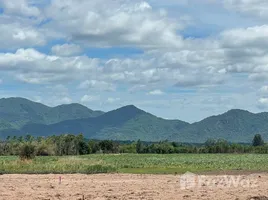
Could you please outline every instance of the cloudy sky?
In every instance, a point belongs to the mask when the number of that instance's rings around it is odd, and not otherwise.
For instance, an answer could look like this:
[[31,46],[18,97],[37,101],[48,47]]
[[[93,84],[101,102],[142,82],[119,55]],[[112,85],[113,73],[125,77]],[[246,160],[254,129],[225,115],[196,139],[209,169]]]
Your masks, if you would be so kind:
[[134,104],[138,107],[161,117],[171,119],[178,119],[194,122],[210,115],[219,114],[234,108],[246,109],[255,112],[268,111],[268,0],[149,0],[145,1],[131,0],[0,0],[0,98],[15,96],[23,97],[52,106],[76,102],[83,104],[92,109],[98,109],[106,111],[130,104]]

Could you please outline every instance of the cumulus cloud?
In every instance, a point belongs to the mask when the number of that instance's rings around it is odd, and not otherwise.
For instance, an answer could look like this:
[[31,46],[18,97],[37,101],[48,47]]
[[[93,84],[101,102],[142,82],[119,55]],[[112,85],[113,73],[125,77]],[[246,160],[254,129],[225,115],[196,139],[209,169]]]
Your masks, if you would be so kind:
[[80,101],[83,103],[85,103],[97,101],[101,98],[98,96],[84,95],[81,99]]
[[36,17],[40,16],[41,13],[38,7],[34,6],[34,5],[33,1],[25,0],[1,0],[0,2],[0,6],[3,8],[5,13],[11,14],[20,15],[28,17]]
[[150,95],[163,95],[164,93],[164,92],[158,89],[157,90],[153,90],[147,93]]
[[[249,73],[250,80],[256,80],[266,72],[267,54],[265,50],[268,42],[266,33],[268,29],[266,25],[247,28],[240,28],[223,31],[217,39],[208,38],[200,39],[183,39],[176,31],[183,27],[180,23],[162,15],[147,2],[114,1],[109,3],[112,9],[107,9],[103,1],[89,1],[81,0],[79,4],[69,0],[60,1],[56,0],[46,7],[45,14],[52,20],[43,27],[48,29],[55,28],[62,32],[66,32],[70,40],[82,40],[92,46],[97,45],[101,46],[126,45],[157,48],[157,50],[145,52],[142,56],[135,58],[102,60],[80,56],[72,56],[81,53],[81,48],[74,44],[69,43],[53,46],[51,50],[55,56],[49,56],[32,49],[20,49],[13,53],[0,53],[0,70],[17,70],[16,78],[29,83],[37,83],[59,81],[90,76],[90,80],[80,84],[85,87],[92,88],[97,86],[111,90],[113,83],[128,83],[136,85],[150,85],[164,82],[168,85],[174,85],[182,87],[190,86],[222,84],[228,73]],[[39,30],[31,27],[20,27],[20,24],[15,24],[18,28],[9,29],[7,25],[3,24],[2,29],[7,30],[2,43],[7,46],[45,45],[45,36],[41,34]],[[160,49],[164,46],[170,49]],[[8,30],[14,31],[9,34]],[[229,4],[234,3],[229,0]],[[53,76],[56,72],[58,76]]]
[[56,45],[51,48],[51,52],[56,55],[59,56],[71,56],[80,54],[82,52],[82,48],[78,45],[72,44],[65,44],[61,45]]
[[19,23],[13,22],[15,23],[1,23],[0,26],[1,38],[0,36],[1,49],[12,49],[24,47],[39,46],[45,45],[46,43],[46,38],[44,34],[40,31],[37,30],[31,26],[26,24],[24,25]]
[[138,46],[144,48],[178,47],[182,46],[181,37],[175,32],[183,27],[180,22],[172,20],[162,15],[160,11],[153,9],[147,2],[139,1],[126,1],[128,0],[119,1],[93,0],[94,1],[80,0],[79,3],[71,0],[54,0],[45,12],[48,18],[53,19],[49,25],[58,30],[62,30],[68,34],[73,41],[78,41],[91,46],[107,47],[114,46]]
[[220,46],[224,51],[224,60],[226,72],[233,73],[247,73],[250,80],[257,81],[267,80],[268,76],[268,65],[267,67],[268,55],[267,51],[268,37],[267,33],[268,29],[266,24],[261,26],[257,26],[246,28],[241,28],[225,31],[221,35]]
[[16,76],[18,79],[26,82],[39,84],[40,83],[49,83],[49,82],[73,80],[80,78],[89,74],[93,74],[97,71],[97,67],[99,62],[98,59],[91,59],[87,57],[66,57],[50,56],[42,53],[34,49],[19,49],[14,53],[0,53],[0,71],[15,71]]
[[223,0],[224,3],[227,8],[232,9],[238,11],[242,13],[253,15],[259,17],[263,17],[267,18],[268,16],[268,2],[265,0]]
[[268,93],[268,86],[263,86],[258,90],[262,93]]
[[267,108],[268,104],[268,98],[267,97],[263,97],[258,100],[258,105],[257,105],[259,109],[262,109]]
[[268,25],[263,25],[261,26],[257,26],[245,28],[239,28],[225,31],[221,34],[222,38],[222,43],[224,47],[230,47],[237,48],[241,47],[256,48],[266,48],[266,47],[268,43]]

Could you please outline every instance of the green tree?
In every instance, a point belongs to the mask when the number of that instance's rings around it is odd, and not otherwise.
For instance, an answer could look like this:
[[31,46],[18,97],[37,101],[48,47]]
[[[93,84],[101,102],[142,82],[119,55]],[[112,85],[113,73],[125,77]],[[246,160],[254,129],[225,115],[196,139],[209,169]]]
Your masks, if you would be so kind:
[[139,153],[143,153],[143,148],[144,150],[142,142],[139,140],[138,139],[136,146],[136,152]]
[[261,135],[260,134],[256,134],[254,137],[253,141],[252,142],[252,146],[256,146],[254,147],[259,146],[263,146],[264,144],[264,142]]
[[117,153],[118,151],[118,144],[112,141],[108,140],[102,140],[104,141],[100,141],[99,144],[101,150],[105,153]]
[[88,154],[89,152],[89,147],[83,135],[84,134],[80,134],[76,136],[76,149],[78,150],[76,150],[80,156],[81,155]]

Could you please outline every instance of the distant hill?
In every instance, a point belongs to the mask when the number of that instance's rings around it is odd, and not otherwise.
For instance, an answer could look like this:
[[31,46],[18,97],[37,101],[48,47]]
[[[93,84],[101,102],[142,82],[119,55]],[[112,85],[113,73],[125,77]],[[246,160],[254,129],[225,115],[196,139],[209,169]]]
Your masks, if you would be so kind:
[[79,104],[74,104],[62,105],[55,107],[49,107],[40,103],[38,103],[22,98],[4,98],[0,100],[0,130],[9,129],[20,129],[25,125],[29,123],[52,124],[67,120],[86,118],[91,117],[95,117],[104,113],[100,111],[95,111],[91,110],[84,106]]
[[129,105],[106,113],[98,117],[92,118],[65,121],[58,123],[50,125],[34,124],[29,124],[23,127],[22,131],[26,133],[42,135],[44,136],[48,134],[75,133],[83,133],[87,138],[102,139],[125,140],[136,140],[140,139],[146,141],[157,141],[166,139],[179,130],[189,124],[185,122],[178,120],[167,120],[156,117],[139,109],[132,105]]
[[251,142],[255,134],[260,133],[268,142],[268,113],[266,112],[255,114],[244,110],[234,109],[223,114],[209,117],[199,122],[190,125],[181,130],[180,130],[179,134],[174,134],[169,138],[176,141],[183,140],[183,142],[191,142],[195,141],[200,143],[201,142],[205,142],[208,138],[215,139],[225,139],[232,142]]
[[78,104],[61,105],[53,108],[45,105],[20,98],[9,98],[5,99],[0,99],[0,138],[4,138],[7,136],[31,134],[35,136],[46,136],[55,134],[70,133],[76,134],[83,133],[87,138],[98,139],[108,139],[124,141],[129,140],[157,141],[164,140],[193,143],[200,143],[204,142],[208,139],[225,139],[231,142],[250,142],[256,133],[260,133],[267,142],[268,140],[268,113],[265,112],[256,114],[243,110],[234,109],[220,115],[209,117],[199,122],[191,124],[178,120],[167,120],[157,117],[138,108],[132,105],[126,106],[106,113],[99,111],[94,111],[82,105]]

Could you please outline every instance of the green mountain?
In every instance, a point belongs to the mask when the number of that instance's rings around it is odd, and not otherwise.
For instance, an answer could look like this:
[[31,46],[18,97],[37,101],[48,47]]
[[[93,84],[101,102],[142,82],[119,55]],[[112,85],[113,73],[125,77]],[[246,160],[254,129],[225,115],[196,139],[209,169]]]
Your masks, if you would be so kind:
[[88,138],[101,139],[124,140],[134,140],[155,141],[166,140],[182,142],[199,143],[204,142],[208,139],[225,139],[232,142],[251,142],[254,135],[258,133],[262,135],[265,140],[268,141],[268,112],[255,114],[244,110],[231,110],[223,114],[209,117],[199,122],[191,124],[178,120],[166,120],[158,117],[139,109],[132,105],[123,107],[106,113],[91,110],[86,107],[79,104],[75,104],[63,105],[55,107],[49,107],[42,104],[19,98],[9,98],[7,99],[0,99],[0,138],[4,138],[7,136],[31,134],[35,136],[46,136],[54,134],[71,133],[75,134],[82,133]]
[[67,120],[86,118],[91,117],[95,117],[104,113],[100,111],[95,111],[91,110],[86,107],[79,104],[62,105],[55,107],[49,107],[40,103],[33,102],[29,100],[22,98],[4,98],[0,100],[0,130],[13,129],[20,129],[24,126],[29,123],[52,124]]
[[169,139],[177,141],[190,142],[194,141],[199,143],[204,142],[208,139],[225,139],[232,142],[251,142],[255,134],[259,133],[263,136],[266,141],[268,141],[268,113],[266,112],[256,114],[243,110],[235,109],[227,112],[223,114],[209,117],[199,122],[190,125],[181,130],[180,130],[179,134],[173,134]]
[[50,125],[34,124],[28,124],[22,128],[22,132],[27,133],[34,135],[38,134],[39,135],[45,136],[49,134],[76,133],[83,133],[87,138],[102,139],[125,140],[136,140],[140,139],[146,141],[155,141],[164,140],[182,128],[190,124],[179,120],[167,120],[156,117],[139,109],[132,105],[129,105],[106,113],[100,116],[93,118],[82,119],[65,121],[58,123]]

